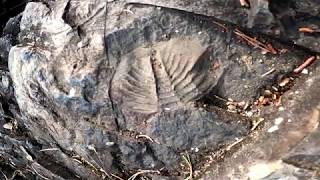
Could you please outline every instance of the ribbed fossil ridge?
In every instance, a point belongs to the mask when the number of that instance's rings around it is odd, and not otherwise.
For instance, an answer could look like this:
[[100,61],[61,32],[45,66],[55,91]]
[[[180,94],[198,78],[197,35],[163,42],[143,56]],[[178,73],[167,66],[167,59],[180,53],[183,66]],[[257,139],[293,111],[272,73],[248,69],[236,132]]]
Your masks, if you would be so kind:
[[212,89],[216,84],[218,77],[221,75],[222,67],[213,70],[213,61],[211,55],[211,48],[202,46],[197,40],[183,38],[176,38],[170,40],[156,43],[149,47],[140,47],[122,56],[121,61],[112,82],[112,97],[117,104],[131,111],[143,113],[154,113],[162,110],[167,111],[175,110],[181,108],[187,103],[196,100]]

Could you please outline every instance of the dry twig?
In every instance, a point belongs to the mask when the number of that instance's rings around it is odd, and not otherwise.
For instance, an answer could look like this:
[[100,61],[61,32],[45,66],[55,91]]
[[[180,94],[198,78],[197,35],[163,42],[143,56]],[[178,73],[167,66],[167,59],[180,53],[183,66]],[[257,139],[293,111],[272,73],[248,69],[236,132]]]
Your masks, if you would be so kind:
[[151,173],[155,173],[160,174],[160,171],[156,170],[139,170],[138,172],[134,174],[130,177],[129,178],[128,180],[135,180],[139,175],[144,174]]
[[309,33],[313,33],[320,32],[320,30],[316,29],[314,29],[307,27],[301,27],[303,28],[299,28],[299,32]]
[[145,138],[152,142],[154,142],[154,140],[150,137],[149,136],[140,134],[141,135],[136,135],[136,139],[141,138]]
[[238,144],[244,140],[244,138],[241,138],[237,140],[231,144],[226,147],[226,151],[230,151],[232,147],[233,147]]
[[312,57],[307,58],[305,62],[300,65],[299,67],[295,68],[293,72],[295,73],[299,73],[303,71],[302,70],[311,65],[316,59],[316,57],[314,56],[310,56]]
[[124,180],[124,179],[116,175],[111,173],[110,175],[115,178],[119,180]]
[[254,47],[256,47],[260,49],[264,52],[268,52],[273,54],[277,54],[277,51],[273,48],[271,44],[268,44],[266,45],[256,39],[249,36],[240,31],[241,30],[236,29],[234,32],[235,34],[247,42]]
[[253,127],[252,125],[251,131],[255,130],[257,128],[260,123],[264,121],[264,118],[258,118],[257,120],[253,122]]
[[275,70],[275,68],[273,68],[271,69],[265,73],[260,76],[263,77],[264,77],[274,72]]
[[228,30],[226,26],[216,21],[212,21],[212,22],[220,27],[222,27],[226,32]]

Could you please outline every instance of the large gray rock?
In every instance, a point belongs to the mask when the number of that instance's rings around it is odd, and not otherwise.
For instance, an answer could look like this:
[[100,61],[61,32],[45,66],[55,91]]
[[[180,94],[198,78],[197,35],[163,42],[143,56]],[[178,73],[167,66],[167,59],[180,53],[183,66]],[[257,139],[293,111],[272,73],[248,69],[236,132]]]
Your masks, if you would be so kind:
[[[250,119],[215,108],[204,109],[197,106],[197,102],[215,95],[240,101],[253,101],[259,94],[259,90],[274,83],[275,79],[292,72],[309,54],[306,52],[278,42],[265,36],[245,31],[230,23],[215,18],[197,14],[213,15],[221,19],[244,24],[242,18],[226,11],[236,12],[244,10],[236,8],[235,1],[133,1],[87,1],[70,0],[57,2],[49,1],[45,4],[38,2],[29,3],[24,11],[20,24],[19,44],[11,48],[9,58],[9,69],[14,85],[17,102],[23,115],[20,121],[36,143],[28,146],[28,151],[21,150],[23,162],[19,167],[31,162],[35,171],[48,178],[73,179],[77,177],[87,179],[111,178],[115,174],[125,178],[140,169],[161,170],[162,174],[179,175],[182,153],[187,152],[196,160],[204,155],[232,143],[250,132]],[[257,37],[259,41],[272,46],[275,51],[263,51],[246,40],[247,36]],[[49,163],[39,161],[26,155],[39,153],[50,158]],[[13,142],[11,147],[27,146],[22,142]],[[51,162],[62,168],[54,172],[50,166]],[[63,170],[74,175],[63,174]],[[5,159],[11,161],[10,156]]]
[[[28,3],[21,20],[20,44],[11,49],[9,59],[9,68],[14,84],[16,97],[21,110],[27,118],[24,123],[35,139],[51,148],[59,148],[58,154],[72,154],[83,162],[80,166],[90,165],[96,174],[88,174],[81,172],[75,172],[79,177],[95,178],[102,176],[109,176],[111,172],[116,174],[136,169],[161,169],[172,171],[179,169],[180,152],[189,151],[193,148],[214,150],[225,144],[232,142],[236,138],[248,133],[250,124],[245,118],[227,119],[216,112],[200,110],[194,107],[194,102],[212,91],[221,77],[224,67],[219,58],[214,58],[215,54],[225,50],[215,51],[211,46],[222,41],[225,35],[216,29],[210,30],[208,25],[202,26],[189,14],[183,14],[168,10],[145,6],[136,6],[134,12],[136,16],[122,22],[108,17],[121,16],[109,14],[104,3],[68,1],[64,3],[52,3],[49,8],[41,3]],[[122,7],[122,3],[114,3],[114,9]],[[75,165],[62,163],[71,170]]]

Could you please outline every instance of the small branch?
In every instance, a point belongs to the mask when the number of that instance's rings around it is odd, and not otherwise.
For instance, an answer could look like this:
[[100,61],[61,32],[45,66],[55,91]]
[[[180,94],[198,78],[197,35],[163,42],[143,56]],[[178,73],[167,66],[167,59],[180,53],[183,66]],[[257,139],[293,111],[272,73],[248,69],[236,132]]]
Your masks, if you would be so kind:
[[302,72],[302,70],[311,65],[316,59],[316,57],[314,56],[310,56],[312,57],[307,58],[305,62],[300,65],[300,66],[293,70],[295,71],[292,72],[296,73],[298,73]]
[[212,22],[220,27],[222,27],[226,32],[228,30],[226,26],[216,21],[212,21]]
[[266,52],[268,52],[273,54],[277,54],[277,51],[273,48],[271,44],[266,45],[259,41],[254,38],[251,37],[247,35],[240,31],[241,30],[236,29],[234,32],[235,34],[247,42],[254,47],[260,48],[262,50]]
[[124,179],[116,175],[111,173],[110,175],[115,178],[119,180],[124,180]]
[[146,135],[141,135],[143,134],[139,135],[136,135],[136,139],[143,138],[145,138],[152,142],[154,142],[154,140],[150,137]]
[[307,27],[301,27],[303,28],[299,28],[299,32],[308,33],[313,33],[320,32],[320,30],[318,29],[314,29]]
[[232,148],[244,140],[244,138],[241,138],[237,140],[231,144],[226,147],[226,151],[230,151],[231,149]]
[[255,120],[253,123],[253,128],[252,126],[251,131],[255,130],[264,120],[264,118],[258,118],[256,122]]
[[275,68],[273,68],[271,69],[265,73],[260,76],[263,77],[264,77],[274,72],[275,70]]
[[151,173],[155,173],[160,174],[160,171],[156,170],[138,170],[140,171],[136,173],[131,176],[128,180],[135,180],[139,175],[144,174]]

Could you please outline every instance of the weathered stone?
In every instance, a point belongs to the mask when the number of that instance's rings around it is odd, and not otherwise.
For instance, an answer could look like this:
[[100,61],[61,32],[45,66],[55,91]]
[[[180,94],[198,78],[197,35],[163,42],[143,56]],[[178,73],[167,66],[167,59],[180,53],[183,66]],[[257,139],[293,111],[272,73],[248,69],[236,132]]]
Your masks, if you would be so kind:
[[[260,95],[260,89],[273,85],[276,80],[291,73],[306,58],[314,54],[307,50],[290,44],[285,44],[266,36],[245,30],[229,22],[244,26],[249,23],[245,20],[246,10],[240,8],[237,0],[219,1],[204,0],[200,1],[89,1],[68,0],[59,2],[53,1],[28,3],[21,19],[18,45],[12,48],[7,43],[3,48],[11,48],[9,60],[10,75],[14,81],[15,95],[22,114],[14,115],[33,142],[15,140],[5,135],[0,135],[0,141],[8,142],[11,147],[17,148],[18,160],[8,149],[4,149],[6,165],[14,162],[13,168],[28,166],[28,170],[50,179],[93,179],[110,178],[116,175],[127,178],[139,169],[149,169],[160,170],[164,174],[153,177],[162,179],[163,175],[181,175],[180,163],[185,163],[181,153],[190,153],[195,170],[206,161],[202,159],[206,154],[214,152],[219,154],[224,147],[227,151],[250,132],[250,120],[237,114],[232,114],[216,108],[199,108],[196,101],[210,98],[215,95],[240,101],[252,101]],[[225,158],[208,178],[222,179],[226,177],[254,177],[250,173],[258,167],[271,167],[261,178],[279,177],[301,168],[306,168],[306,177],[311,177],[312,171],[320,165],[309,157],[318,157],[317,153],[305,153],[295,152],[285,157],[289,150],[315,129],[317,120],[305,118],[302,122],[284,129],[278,136],[263,134],[233,155],[238,157]],[[12,95],[11,84],[6,81],[7,74],[4,74],[0,90]],[[263,116],[273,118],[279,112],[263,110]],[[259,19],[254,12],[249,19],[255,26]],[[297,112],[298,116],[284,114],[293,118],[300,118],[299,107],[295,106],[292,112]],[[270,13],[265,4],[256,10]],[[7,133],[1,126],[0,133]],[[9,120],[0,120],[2,125]],[[261,23],[268,26],[272,22]],[[310,90],[318,90],[317,85]],[[239,163],[245,167],[236,167]],[[303,177],[299,174],[291,177]],[[283,101],[290,105],[290,100]],[[312,96],[314,102],[318,98]]]
[[[320,167],[320,149],[319,144],[320,128],[318,127],[315,131],[309,135],[293,149],[292,149],[290,153],[288,153],[284,159],[284,162],[294,165],[300,168],[317,171],[319,171]],[[318,118],[319,122],[320,118],[319,110],[316,110],[313,115],[314,115],[314,118]]]
[[3,30],[3,33],[1,37],[0,38],[0,58],[2,70],[4,68],[7,68],[7,63],[9,52],[12,46],[16,44],[16,40],[19,32],[20,32],[19,23],[20,23],[21,15],[19,15],[10,19],[9,20]]
[[[318,171],[319,163],[317,158],[319,154],[319,146],[318,142],[319,138],[319,107],[320,97],[318,94],[320,88],[319,77],[320,69],[319,62],[315,62],[313,68],[309,68],[309,74],[301,77],[297,80],[295,86],[282,96],[282,109],[274,106],[264,108],[261,116],[265,118],[264,125],[250,139],[252,143],[244,145],[236,152],[217,165],[213,164],[208,173],[202,178],[217,179],[227,177],[231,179],[241,178],[264,179],[272,179],[282,177],[286,177],[294,179],[319,179]],[[280,124],[275,123],[278,118],[284,119]],[[275,126],[279,128],[275,131],[268,130]]]
[[[238,118],[233,120],[227,120],[216,112],[199,111],[193,106],[194,102],[212,91],[223,73],[223,66],[219,57],[213,57],[221,51],[214,50],[214,43],[222,42],[225,35],[217,29],[209,30],[209,24],[198,25],[196,20],[200,17],[148,6],[136,7],[137,11],[144,12],[145,8],[151,10],[134,18],[125,25],[120,25],[115,32],[109,32],[104,29],[105,19],[105,4],[92,4],[88,2],[71,1],[63,4],[52,4],[50,11],[46,5],[39,3],[29,3],[21,20],[20,45],[11,49],[9,60],[9,69],[14,82],[16,97],[22,112],[29,118],[25,123],[35,139],[45,144],[56,143],[61,150],[73,153],[83,161],[91,165],[100,175],[110,171],[116,173],[129,169],[159,169],[163,167],[171,171],[177,170],[180,157],[179,152],[189,150],[193,147],[215,149],[230,142],[237,137],[247,134],[249,130],[249,121],[237,122]],[[134,133],[148,136],[156,142],[139,143],[135,138]],[[90,7],[92,15],[85,14],[84,7]],[[80,13],[92,19],[77,14],[78,20],[72,13]],[[31,14],[32,9],[38,9],[37,14]],[[105,146],[110,142],[114,143],[112,147]],[[175,158],[170,161],[165,156]],[[85,27],[80,23],[87,21]]]

